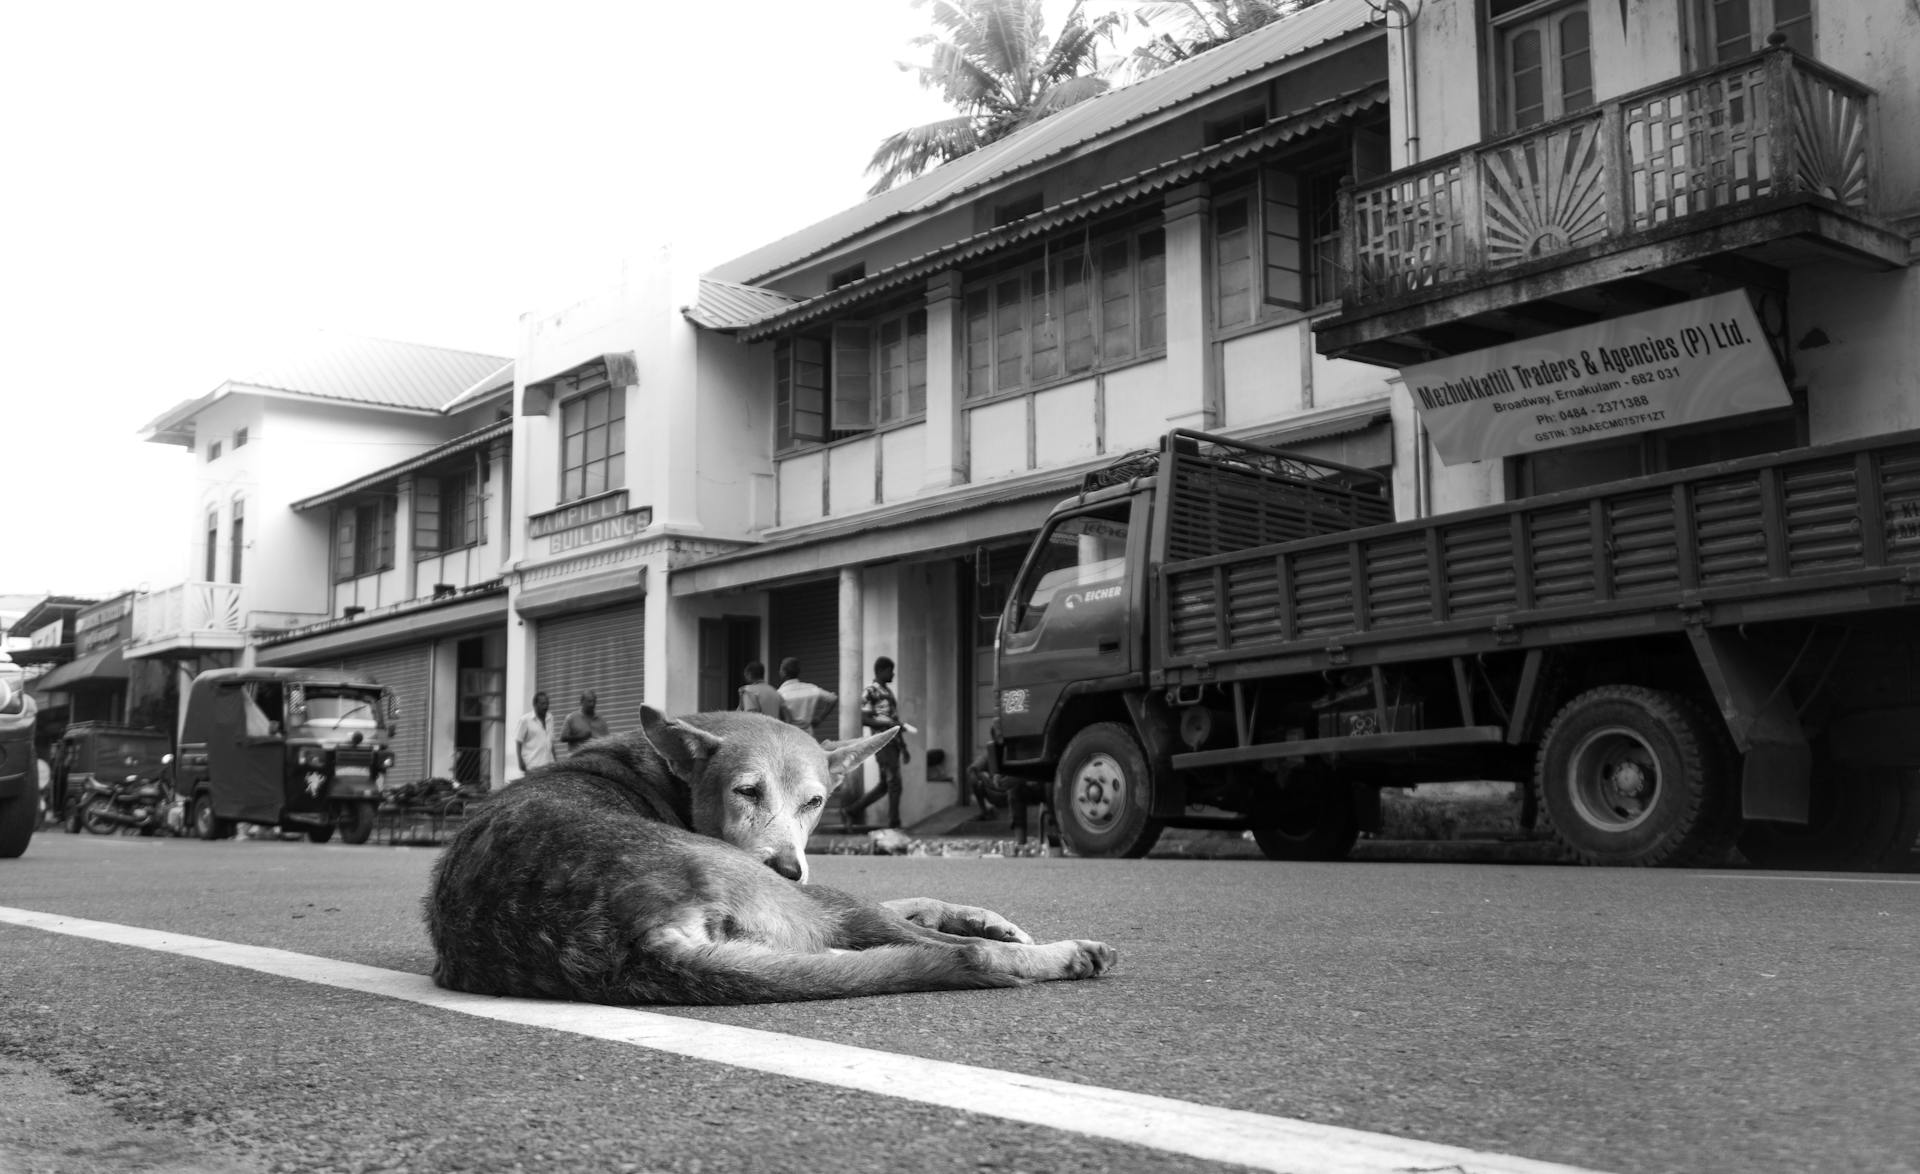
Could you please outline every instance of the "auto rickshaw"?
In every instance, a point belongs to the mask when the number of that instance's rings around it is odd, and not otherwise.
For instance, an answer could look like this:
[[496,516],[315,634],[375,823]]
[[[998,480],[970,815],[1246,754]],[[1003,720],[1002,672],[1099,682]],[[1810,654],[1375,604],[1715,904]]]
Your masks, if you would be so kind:
[[259,667],[209,670],[196,676],[188,691],[175,783],[187,802],[190,827],[203,840],[230,838],[239,821],[304,831],[309,840],[324,844],[338,831],[346,843],[360,844],[369,839],[394,756],[390,746],[397,710],[392,692],[368,676],[305,668]]
[[[95,779],[114,785],[133,778],[157,775],[172,748],[170,735],[160,730],[98,722],[80,722],[68,726],[53,746],[50,804],[60,815],[68,833],[78,833],[86,823],[83,809],[89,783]],[[112,827],[97,825],[89,830],[108,831]]]

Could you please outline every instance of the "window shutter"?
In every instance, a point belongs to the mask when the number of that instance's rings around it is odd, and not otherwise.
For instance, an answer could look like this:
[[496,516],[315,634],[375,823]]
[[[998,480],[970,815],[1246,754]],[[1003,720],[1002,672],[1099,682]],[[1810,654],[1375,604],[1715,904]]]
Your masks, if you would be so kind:
[[791,370],[790,431],[793,442],[818,442],[826,440],[827,383],[827,364],[826,343],[819,338],[800,337],[793,340],[791,351]]
[[427,557],[441,549],[440,512],[441,508],[439,479],[435,477],[422,475],[413,477],[413,545],[416,558]]
[[383,498],[379,508],[379,540],[376,567],[381,570],[390,570],[395,566],[394,560],[397,520],[397,496]]
[[482,520],[481,468],[477,465],[462,478],[464,505],[462,515],[462,541],[468,545],[476,545],[480,540],[480,531]]
[[355,508],[352,504],[335,505],[336,543],[334,576],[336,581],[344,581],[354,577],[356,543]]
[[1301,308],[1307,304],[1303,270],[1299,181],[1293,174],[1273,168],[1265,168],[1262,181],[1265,283],[1264,299],[1267,304]]
[[866,322],[841,322],[833,325],[831,374],[833,385],[832,431],[871,429],[874,425],[872,345],[872,328]]

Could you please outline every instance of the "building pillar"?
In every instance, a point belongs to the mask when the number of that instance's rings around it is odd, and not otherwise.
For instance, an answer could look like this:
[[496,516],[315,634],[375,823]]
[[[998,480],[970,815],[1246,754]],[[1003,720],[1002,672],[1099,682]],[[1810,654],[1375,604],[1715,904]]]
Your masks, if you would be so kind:
[[413,513],[414,489],[419,474],[402,477],[397,486],[397,505],[395,519],[394,552],[399,564],[395,569],[398,573],[399,599],[377,598],[377,607],[419,598],[414,542],[415,538]]
[[854,566],[841,568],[839,592],[839,616],[838,737],[842,740],[859,738],[862,733],[859,698],[864,686],[863,643],[864,605],[861,567]]
[[1165,220],[1167,371],[1165,398],[1168,428],[1210,429],[1219,421],[1217,359],[1210,335],[1211,282],[1207,253],[1208,189],[1201,183],[1173,190],[1165,197]]
[[927,288],[927,354],[925,490],[934,491],[967,483],[968,471],[963,406],[965,395],[965,346],[962,289],[959,271],[947,271],[929,280]]

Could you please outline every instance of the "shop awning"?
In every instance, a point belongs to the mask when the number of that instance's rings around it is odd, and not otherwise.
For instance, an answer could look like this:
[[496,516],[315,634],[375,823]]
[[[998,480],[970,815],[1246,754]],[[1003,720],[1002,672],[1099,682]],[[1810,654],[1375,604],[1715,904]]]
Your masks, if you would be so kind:
[[88,654],[56,668],[30,683],[30,688],[37,692],[63,690],[90,683],[106,684],[128,680],[128,672],[121,647],[117,647]]

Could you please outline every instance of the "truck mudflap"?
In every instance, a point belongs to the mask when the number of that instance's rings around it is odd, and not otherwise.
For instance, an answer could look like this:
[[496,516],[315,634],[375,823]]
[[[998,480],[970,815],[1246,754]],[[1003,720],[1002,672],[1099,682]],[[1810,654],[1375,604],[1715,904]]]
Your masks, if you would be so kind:
[[1741,810],[1744,818],[1798,824],[1809,822],[1811,807],[1812,751],[1784,684],[1784,669],[1771,665],[1733,630],[1690,625],[1688,635],[1697,659],[1713,691],[1728,733],[1744,757],[1741,779]]
[[1185,780],[1171,765],[1176,746],[1178,724],[1160,691],[1129,690],[1122,696],[1148,764],[1151,780],[1147,814],[1156,819],[1176,818],[1184,814],[1187,804],[1187,791]]

